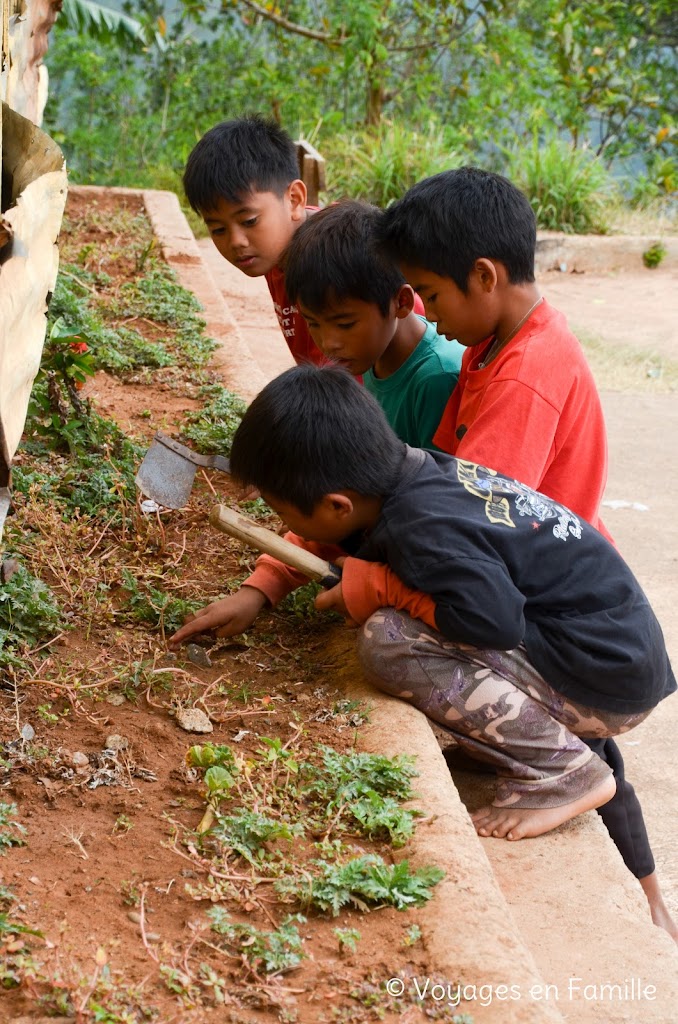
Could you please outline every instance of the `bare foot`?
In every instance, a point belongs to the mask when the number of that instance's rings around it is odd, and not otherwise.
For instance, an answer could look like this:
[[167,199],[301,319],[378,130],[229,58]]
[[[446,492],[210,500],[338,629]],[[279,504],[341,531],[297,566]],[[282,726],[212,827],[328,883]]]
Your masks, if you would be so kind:
[[471,817],[478,835],[485,837],[505,838],[512,841],[539,836],[580,814],[603,805],[611,799],[615,792],[616,786],[614,779],[611,775],[598,786],[580,799],[554,808],[540,809],[524,809],[513,807],[496,807],[492,805],[484,807],[473,813]]
[[665,929],[674,941],[678,943],[678,926],[672,917],[664,901],[656,872],[638,879],[647,899],[653,923],[657,926]]

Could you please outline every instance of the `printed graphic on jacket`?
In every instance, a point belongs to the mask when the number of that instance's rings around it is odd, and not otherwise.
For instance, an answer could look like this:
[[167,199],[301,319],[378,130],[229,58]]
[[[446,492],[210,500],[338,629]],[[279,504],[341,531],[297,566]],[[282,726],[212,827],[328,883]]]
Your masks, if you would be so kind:
[[535,525],[555,519],[558,521],[553,525],[553,535],[558,539],[565,541],[571,536],[581,540],[582,533],[580,521],[570,510],[519,482],[501,476],[495,471],[468,461],[458,460],[457,469],[457,476],[466,491],[485,501],[487,518],[491,522],[512,528],[516,525],[511,516],[511,502],[506,495],[511,495],[514,508],[518,515],[532,517],[537,521]]

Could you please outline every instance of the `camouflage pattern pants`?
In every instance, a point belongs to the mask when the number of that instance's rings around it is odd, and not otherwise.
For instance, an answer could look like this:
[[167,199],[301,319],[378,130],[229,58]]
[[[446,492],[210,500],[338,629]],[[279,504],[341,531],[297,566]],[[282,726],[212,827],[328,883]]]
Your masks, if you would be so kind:
[[382,608],[370,617],[359,634],[358,653],[367,678],[379,689],[409,702],[449,732],[453,738],[471,757],[494,765],[499,773],[494,805],[522,808],[550,808],[575,801],[597,787],[611,774],[611,769],[579,739],[608,737],[628,731],[650,714],[624,715],[573,703],[551,688],[531,664],[523,647],[510,651],[485,650],[445,641],[440,633],[394,608]]

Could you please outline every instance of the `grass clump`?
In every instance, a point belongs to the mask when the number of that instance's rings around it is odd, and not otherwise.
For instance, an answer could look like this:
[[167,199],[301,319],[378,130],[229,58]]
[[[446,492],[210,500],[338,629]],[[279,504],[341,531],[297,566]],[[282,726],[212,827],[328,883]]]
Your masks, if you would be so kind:
[[667,254],[667,250],[662,242],[655,242],[643,252],[642,257],[644,266],[649,269],[653,269],[659,266],[663,261]]
[[448,132],[431,122],[423,131],[412,130],[397,122],[383,121],[378,127],[329,138],[323,142],[323,149],[331,172],[329,197],[334,200],[347,196],[368,201],[383,207],[398,199],[416,182],[430,175],[463,165],[468,160],[464,139],[460,136],[452,138]]
[[608,229],[606,208],[613,194],[613,181],[601,160],[586,150],[573,148],[556,136],[541,144],[535,135],[531,145],[513,148],[508,154],[508,165],[505,172],[527,196],[533,208],[539,228],[570,233],[605,233]]

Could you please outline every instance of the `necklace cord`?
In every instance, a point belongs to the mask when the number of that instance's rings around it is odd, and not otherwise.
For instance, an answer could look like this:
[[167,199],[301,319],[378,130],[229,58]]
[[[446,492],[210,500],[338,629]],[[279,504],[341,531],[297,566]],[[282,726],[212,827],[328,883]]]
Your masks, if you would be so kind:
[[543,296],[540,296],[533,304],[503,340],[499,342],[496,336],[484,360],[477,365],[479,369],[485,368],[505,345],[512,339],[527,320],[532,313],[543,300]]

